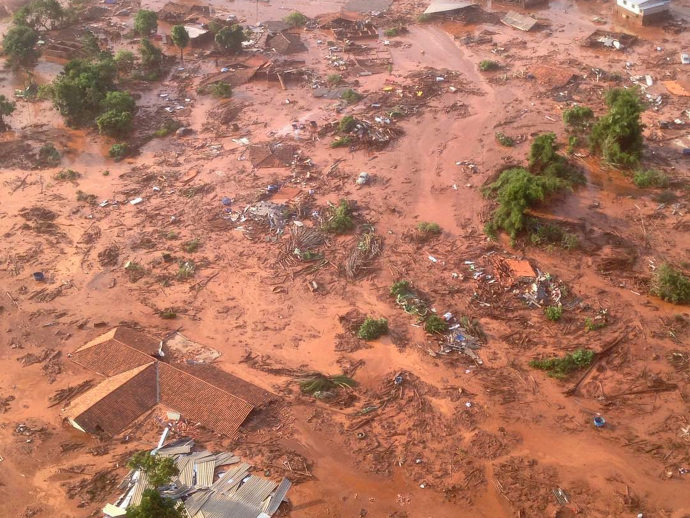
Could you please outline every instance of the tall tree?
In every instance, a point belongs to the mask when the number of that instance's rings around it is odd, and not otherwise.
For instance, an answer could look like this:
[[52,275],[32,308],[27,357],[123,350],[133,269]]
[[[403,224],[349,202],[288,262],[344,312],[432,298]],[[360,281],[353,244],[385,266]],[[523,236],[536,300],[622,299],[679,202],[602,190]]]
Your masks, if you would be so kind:
[[133,456],[128,463],[128,467],[135,470],[139,469],[146,474],[151,485],[157,487],[164,485],[170,481],[175,476],[179,474],[179,470],[175,464],[172,458],[153,455],[148,451],[140,451]]
[[140,505],[127,507],[126,518],[183,518],[183,512],[180,505],[176,504],[174,500],[161,497],[159,493],[153,489],[146,489],[143,493]]
[[157,31],[158,23],[157,14],[152,11],[144,9],[140,9],[135,16],[134,25],[134,29],[140,36],[147,37],[156,32]]
[[16,25],[27,26],[35,30],[40,30],[44,31],[53,30],[60,27],[66,18],[66,12],[57,0],[34,0],[16,11],[14,15],[13,20]]
[[7,56],[7,64],[13,68],[27,67],[35,63],[40,54],[36,48],[36,45],[39,39],[38,33],[30,27],[23,25],[13,25],[4,36],[2,45],[4,54]]
[[185,47],[189,44],[190,38],[188,33],[184,26],[180,25],[176,25],[172,27],[171,33],[171,37],[175,45],[180,48],[180,52],[181,62],[183,62],[183,51]]
[[160,75],[163,62],[163,52],[149,40],[145,38],[141,40],[139,50],[141,57],[141,62],[142,68],[145,73],[144,75],[148,80],[157,79]]
[[4,116],[10,115],[14,112],[16,105],[15,103],[8,100],[4,95],[0,94],[0,132],[6,131],[7,126],[4,120]]
[[218,46],[223,49],[230,52],[239,52],[242,48],[242,43],[245,39],[244,29],[239,25],[235,24],[230,27],[224,27],[217,32],[215,36],[215,41]]

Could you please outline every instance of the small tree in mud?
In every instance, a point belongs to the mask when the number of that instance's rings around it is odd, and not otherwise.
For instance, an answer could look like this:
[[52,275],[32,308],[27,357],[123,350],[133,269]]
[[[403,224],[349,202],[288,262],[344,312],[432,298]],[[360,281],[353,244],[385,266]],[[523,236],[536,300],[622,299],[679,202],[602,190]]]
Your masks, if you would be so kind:
[[163,55],[162,51],[147,39],[142,39],[139,49],[141,59],[142,75],[145,80],[155,80],[160,76],[163,63]]
[[637,91],[618,88],[609,91],[606,96],[606,103],[609,109],[608,113],[601,117],[594,125],[590,137],[590,146],[593,152],[599,152],[606,161],[616,165],[629,167],[635,165],[641,157],[643,144],[642,130],[644,126],[640,121],[640,115],[644,108],[641,102]]
[[140,9],[135,16],[134,25],[134,31],[141,36],[146,37],[156,33],[158,26],[157,14],[152,11],[144,9]]
[[215,36],[215,42],[218,47],[228,52],[238,52],[242,50],[242,43],[246,38],[243,28],[239,25],[235,24],[230,27],[224,27],[217,32]]
[[38,33],[30,27],[21,25],[17,25],[10,28],[5,35],[2,41],[3,52],[7,59],[7,65],[12,68],[28,67],[34,65],[40,54],[36,47],[39,37]]
[[0,94],[0,132],[4,132],[7,128],[7,126],[4,120],[4,116],[9,116],[14,112],[15,108],[15,103],[8,100],[4,95]]
[[189,35],[187,31],[184,26],[180,25],[176,25],[172,27],[171,33],[171,37],[173,42],[180,50],[180,57],[182,63],[183,61],[183,53],[184,49],[188,46],[190,39]]

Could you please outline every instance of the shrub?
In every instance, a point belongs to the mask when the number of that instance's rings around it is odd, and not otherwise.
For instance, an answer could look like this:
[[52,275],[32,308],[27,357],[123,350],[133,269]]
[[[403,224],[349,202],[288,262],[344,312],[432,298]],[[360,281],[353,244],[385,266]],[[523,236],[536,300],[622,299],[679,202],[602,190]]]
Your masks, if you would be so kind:
[[657,170],[652,169],[648,170],[639,170],[634,173],[633,180],[634,184],[639,188],[656,187],[663,188],[668,186],[669,180],[667,175]]
[[177,279],[181,280],[185,280],[194,277],[196,269],[195,263],[192,261],[180,261],[179,264],[178,271],[176,275]]
[[335,86],[341,83],[343,78],[340,74],[332,74],[327,77],[327,83],[330,85]]
[[39,39],[38,33],[30,27],[21,25],[14,25],[9,28],[2,41],[3,52],[7,60],[7,65],[13,68],[26,67],[34,64],[40,55],[40,52],[36,49],[36,45]]
[[147,37],[156,32],[158,27],[158,23],[157,14],[151,10],[141,9],[135,14],[134,25],[134,31],[141,36]]
[[83,191],[79,190],[78,190],[76,194],[76,199],[80,202],[84,202],[90,205],[94,205],[97,203],[97,199],[95,195],[93,194],[89,194]]
[[60,154],[52,143],[46,143],[39,149],[38,158],[42,164],[47,165],[53,166],[59,164],[61,158]]
[[594,124],[590,137],[590,146],[593,152],[599,152],[606,161],[617,165],[629,167],[635,165],[639,160],[642,154],[643,140],[642,131],[644,126],[640,123],[640,115],[643,110],[637,91],[618,88],[609,91],[606,96],[606,101],[609,111]]
[[529,365],[534,368],[546,371],[550,377],[561,379],[565,378],[569,374],[577,370],[588,367],[595,358],[595,352],[587,349],[578,349],[562,358],[552,358],[540,360],[534,360],[530,361]]
[[533,141],[530,147],[529,158],[529,170],[535,174],[560,178],[565,180],[569,183],[576,184],[584,184],[584,175],[570,164],[567,159],[557,153],[556,137],[554,133],[545,133],[537,136]]
[[420,222],[417,226],[417,230],[425,234],[431,234],[436,235],[441,234],[441,227],[437,223],[429,222]]
[[361,100],[363,96],[357,92],[351,89],[347,89],[341,94],[341,98],[349,104],[354,104]]
[[347,115],[340,120],[338,124],[338,131],[342,133],[348,133],[354,129],[358,122],[353,116]]
[[558,321],[562,317],[563,309],[561,305],[556,306],[547,306],[544,310],[546,316],[549,320],[554,321]]
[[134,70],[135,64],[136,59],[134,54],[130,51],[126,50],[119,50],[115,55],[113,59],[118,72],[124,74],[130,74]]
[[598,320],[587,317],[585,320],[584,325],[585,329],[589,332],[598,330],[606,327],[606,322],[603,320]]
[[425,331],[431,334],[441,334],[446,332],[448,328],[447,322],[437,315],[433,314],[426,319],[424,323],[424,327]]
[[159,314],[160,318],[165,319],[176,319],[177,317],[177,313],[171,308],[167,308],[169,309],[162,310]]
[[284,21],[292,27],[302,27],[307,24],[308,19],[305,15],[297,11],[293,11],[284,18]]
[[57,173],[54,177],[55,180],[60,181],[68,181],[73,182],[80,178],[81,174],[73,170],[69,169],[64,169]]
[[658,268],[655,273],[652,280],[652,286],[650,292],[665,301],[675,304],[690,304],[690,279],[680,271],[669,264],[665,263]]
[[167,119],[162,125],[159,129],[155,131],[153,135],[156,137],[161,138],[165,137],[173,133],[183,125],[180,121],[173,119]]
[[193,253],[197,251],[201,243],[201,241],[198,237],[193,239],[185,242],[181,245],[183,250],[188,253]]
[[384,31],[384,35],[387,37],[394,37],[399,35],[399,31],[400,32],[398,27],[392,27],[394,28],[387,29]]
[[374,340],[385,334],[388,332],[388,323],[385,318],[375,319],[368,317],[361,325],[357,333],[358,337],[364,340]]
[[406,295],[411,293],[411,283],[406,280],[401,280],[394,282],[390,289],[390,294],[395,297],[402,296]]
[[210,85],[210,92],[214,97],[223,98],[227,98],[231,97],[233,92],[231,85],[227,83],[222,81],[218,81]]
[[496,132],[495,135],[496,140],[502,145],[507,147],[511,147],[515,145],[515,141],[512,137],[508,136],[501,132]]
[[229,52],[238,52],[242,50],[242,43],[246,38],[243,28],[239,25],[235,24],[229,27],[222,27],[215,35],[215,43],[222,49]]
[[143,72],[140,76],[147,80],[156,80],[160,75],[163,63],[163,54],[161,50],[150,42],[147,38],[141,40],[139,48],[141,59],[141,64]]
[[338,234],[343,234],[354,228],[354,223],[351,216],[351,209],[347,200],[341,199],[337,206],[329,202],[327,213],[328,211],[328,215],[323,225],[323,229],[327,232]]
[[572,155],[579,144],[579,138],[574,135],[570,135],[568,139],[568,143],[567,154]]
[[126,135],[131,130],[132,124],[132,114],[126,111],[122,112],[110,109],[95,119],[100,133],[113,137],[121,137]]
[[333,148],[345,147],[349,146],[352,142],[352,138],[349,136],[344,136],[336,139],[330,144],[330,147]]
[[553,224],[547,223],[545,224],[538,224],[530,230],[530,241],[534,246],[549,244],[555,244],[559,245],[563,248],[569,250],[576,249],[579,245],[579,239],[576,234],[565,232],[560,226]]
[[482,60],[479,64],[479,69],[482,71],[491,71],[498,70],[500,67],[499,63],[495,61],[491,60]]
[[115,161],[119,161],[126,157],[129,153],[129,146],[125,143],[117,143],[113,144],[109,150],[109,156],[115,160]]
[[433,18],[432,14],[423,13],[419,15],[418,14],[417,21],[420,23],[426,23],[430,22]]
[[138,505],[130,505],[126,511],[126,518],[182,518],[187,515],[183,505],[170,498],[162,497],[156,489],[145,489],[142,494],[141,500]]
[[581,130],[587,128],[591,123],[594,117],[593,111],[589,107],[577,105],[563,111],[563,119],[564,123],[576,129]]

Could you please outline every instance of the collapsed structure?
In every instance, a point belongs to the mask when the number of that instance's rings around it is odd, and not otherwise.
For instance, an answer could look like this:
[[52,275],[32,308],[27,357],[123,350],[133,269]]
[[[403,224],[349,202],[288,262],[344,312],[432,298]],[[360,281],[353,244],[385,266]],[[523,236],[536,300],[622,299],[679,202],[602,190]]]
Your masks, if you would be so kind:
[[118,327],[79,348],[71,355],[74,362],[105,377],[104,381],[71,402],[64,412],[66,418],[72,426],[87,433],[115,435],[121,432],[133,421],[159,404],[191,421],[196,422],[217,433],[232,437],[254,408],[266,404],[273,398],[271,394],[256,386],[210,365],[174,365],[163,361],[165,354],[162,348],[162,343],[147,335],[129,328]]

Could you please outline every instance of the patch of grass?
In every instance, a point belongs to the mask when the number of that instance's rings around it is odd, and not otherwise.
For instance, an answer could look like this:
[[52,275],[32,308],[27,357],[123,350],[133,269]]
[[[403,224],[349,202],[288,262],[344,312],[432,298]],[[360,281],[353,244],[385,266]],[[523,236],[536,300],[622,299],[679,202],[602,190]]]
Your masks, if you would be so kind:
[[84,202],[90,205],[94,205],[97,203],[97,199],[95,195],[93,194],[89,194],[83,191],[79,190],[78,190],[76,194],[76,199],[80,202]]
[[163,138],[173,133],[183,125],[180,121],[173,119],[168,119],[162,124],[160,128],[155,131],[153,135],[157,138]]
[[134,261],[127,261],[124,266],[124,268],[127,273],[130,282],[134,283],[146,275],[144,267],[138,263]]
[[125,158],[129,153],[129,146],[125,143],[117,143],[112,145],[109,151],[109,156],[115,160],[115,161],[119,161]]
[[546,317],[550,320],[555,322],[561,319],[563,311],[562,305],[556,306],[547,306],[544,310]]
[[348,389],[356,386],[357,384],[353,379],[347,376],[343,375],[327,376],[320,373],[312,373],[297,379],[302,393],[311,395],[318,398],[336,390],[342,388]]
[[57,181],[65,181],[74,182],[80,178],[81,174],[73,170],[69,169],[64,169],[54,175],[54,179]]
[[499,69],[500,67],[499,63],[495,61],[491,60],[482,60],[479,64],[479,69],[482,71],[494,71]]
[[495,137],[498,142],[502,145],[506,147],[511,147],[515,145],[515,142],[513,138],[504,134],[504,133],[499,131],[495,133]]
[[363,97],[361,94],[352,89],[347,89],[341,94],[341,98],[349,104],[354,104],[360,101]]
[[167,308],[169,309],[162,310],[159,314],[160,318],[165,319],[176,319],[177,317],[177,313],[171,308]]
[[677,201],[678,197],[673,191],[665,190],[660,192],[654,196],[654,200],[659,203],[664,203],[668,204]]
[[192,253],[196,252],[199,248],[201,244],[201,240],[198,238],[194,238],[194,239],[184,242],[181,246],[184,251],[188,253]]
[[386,29],[383,34],[387,37],[395,37],[399,35],[400,31],[401,30],[397,27],[392,27],[394,28]]
[[327,232],[338,234],[343,234],[353,229],[354,225],[351,215],[352,212],[349,204],[347,200],[341,199],[337,206],[329,202],[327,211],[328,213],[323,225],[323,230]]
[[358,122],[353,116],[347,115],[340,120],[338,124],[338,131],[342,133],[348,133],[354,129]]
[[587,349],[579,349],[561,358],[552,358],[540,360],[534,360],[530,361],[529,365],[534,368],[546,371],[549,376],[559,379],[563,379],[568,375],[573,372],[587,367],[591,364],[595,357],[595,352]]
[[572,250],[579,247],[579,237],[575,234],[564,231],[560,226],[549,223],[544,224],[538,224],[530,231],[530,241],[534,246],[556,244],[567,250]]
[[424,327],[425,331],[431,334],[441,334],[445,333],[448,329],[448,325],[445,320],[437,315],[433,314],[426,319],[424,323]]
[[343,79],[341,75],[339,74],[332,74],[327,77],[327,83],[332,86],[336,86],[341,83]]
[[402,280],[394,282],[390,289],[390,293],[393,297],[397,297],[407,295],[412,293],[412,287],[410,282],[406,280]]
[[378,319],[367,317],[360,327],[357,334],[360,339],[367,340],[374,340],[388,333],[388,321],[384,318]]
[[352,143],[352,139],[350,136],[346,135],[346,136],[339,137],[332,142],[331,142],[330,146],[331,148],[335,148],[348,147]]
[[675,304],[690,304],[690,279],[680,271],[676,269],[668,263],[663,263],[656,271],[653,277],[650,292],[665,301]]
[[185,280],[194,277],[196,271],[196,267],[194,261],[180,261],[176,277],[179,280]]
[[417,226],[417,230],[422,233],[429,235],[437,235],[441,234],[442,230],[439,224],[431,222],[420,222]]
[[667,187],[669,182],[668,176],[664,173],[660,171],[652,169],[647,170],[639,170],[634,173],[633,177],[633,181],[636,186],[640,188],[656,187],[661,188]]
[[598,330],[602,329],[606,326],[606,322],[602,319],[594,319],[587,317],[584,323],[585,330],[589,332]]
[[175,231],[173,230],[169,230],[165,235],[165,239],[170,240],[175,240],[179,238],[179,234]]

